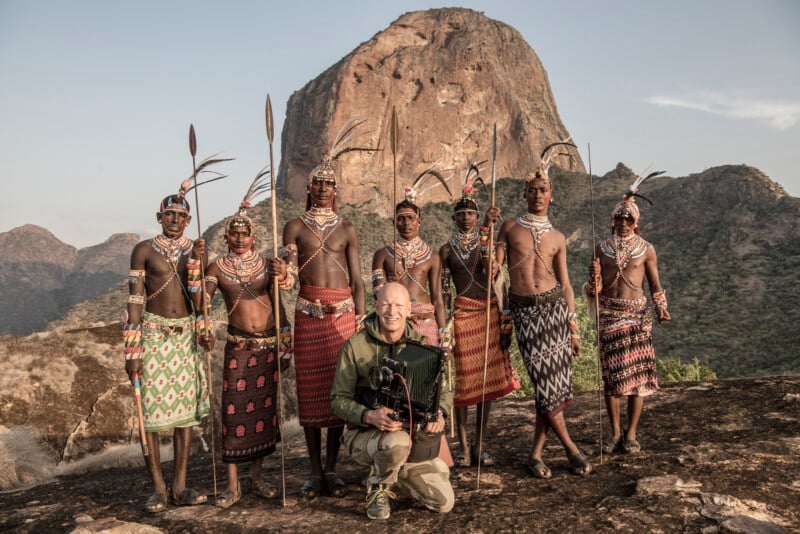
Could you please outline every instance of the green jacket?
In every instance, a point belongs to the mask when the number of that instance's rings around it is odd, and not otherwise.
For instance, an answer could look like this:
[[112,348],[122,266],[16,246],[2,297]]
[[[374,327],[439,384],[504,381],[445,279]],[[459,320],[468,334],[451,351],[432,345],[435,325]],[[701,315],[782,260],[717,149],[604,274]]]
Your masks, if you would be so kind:
[[[370,388],[368,378],[369,369],[379,364],[384,357],[394,358],[406,345],[405,338],[420,341],[424,338],[407,323],[404,338],[393,344],[383,341],[379,335],[379,319],[373,311],[364,321],[365,328],[348,339],[340,350],[335,377],[331,394],[332,412],[347,423],[348,429],[368,427],[363,422],[363,416],[369,409],[357,401],[359,391]],[[451,413],[453,395],[446,383],[446,379],[443,375],[440,402],[440,407],[446,418]]]

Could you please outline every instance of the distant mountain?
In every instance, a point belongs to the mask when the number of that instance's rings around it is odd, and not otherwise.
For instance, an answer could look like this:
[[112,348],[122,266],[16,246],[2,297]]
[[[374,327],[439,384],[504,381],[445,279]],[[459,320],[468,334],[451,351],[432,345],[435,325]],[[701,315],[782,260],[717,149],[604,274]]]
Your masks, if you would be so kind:
[[70,308],[81,301],[93,299],[106,292],[110,287],[120,284],[127,274],[130,251],[139,238],[136,234],[115,234],[103,243],[92,247],[78,249],[62,242],[45,229],[34,225],[25,225],[0,234],[0,314],[4,318],[0,325],[0,334],[28,334],[42,329],[49,322],[61,316]]

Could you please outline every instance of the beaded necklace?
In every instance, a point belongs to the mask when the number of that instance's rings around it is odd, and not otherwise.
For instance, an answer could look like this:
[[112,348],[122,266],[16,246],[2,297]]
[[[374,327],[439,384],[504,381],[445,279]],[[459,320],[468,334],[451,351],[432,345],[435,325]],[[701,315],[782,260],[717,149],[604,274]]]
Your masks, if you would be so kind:
[[477,231],[467,232],[467,233],[457,230],[455,236],[450,241],[451,248],[463,261],[467,261],[479,245],[479,234]]
[[192,241],[184,236],[173,239],[163,235],[156,235],[151,241],[152,248],[164,257],[171,265],[176,266],[180,259],[180,257],[189,253],[192,246]]
[[399,260],[405,270],[411,270],[415,265],[427,261],[431,256],[432,250],[428,244],[421,239],[422,238],[418,236],[411,240],[406,240],[401,238],[387,247],[387,251],[391,257]]
[[520,226],[530,229],[537,245],[540,243],[543,234],[553,229],[553,227],[547,215],[540,216],[529,213],[517,216],[516,221]]
[[637,259],[641,257],[647,252],[648,243],[637,233],[626,238],[616,235],[601,242],[601,251],[606,256],[614,259],[617,269],[617,274],[613,282],[610,283],[608,287],[612,287],[621,279],[630,288],[639,292],[643,291],[642,287],[637,287],[625,276],[624,271],[631,259]]
[[251,249],[243,254],[238,254],[229,250],[227,255],[219,259],[217,263],[220,270],[220,274],[227,280],[231,282],[246,285],[265,276],[265,262],[261,256]]
[[533,252],[539,260],[540,260],[549,274],[554,275],[554,271],[550,262],[547,262],[542,255],[539,246],[541,241],[542,235],[552,230],[553,226],[547,215],[541,216],[529,213],[521,215],[517,216],[516,220],[517,224],[530,230],[533,240],[533,245],[530,251],[512,266],[508,267],[510,271],[518,267],[530,257]]
[[340,219],[338,214],[330,208],[324,208],[315,206],[311,206],[302,216],[307,225],[315,227],[320,232],[324,232],[329,228],[336,226]]

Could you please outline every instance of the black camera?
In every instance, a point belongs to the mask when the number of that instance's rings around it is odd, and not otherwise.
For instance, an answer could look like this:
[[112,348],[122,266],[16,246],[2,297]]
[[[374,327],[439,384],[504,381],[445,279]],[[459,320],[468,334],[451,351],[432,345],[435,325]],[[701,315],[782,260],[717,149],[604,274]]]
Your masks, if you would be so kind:
[[393,358],[383,358],[380,365],[370,368],[368,378],[370,389],[362,393],[361,402],[372,410],[383,406],[393,410],[392,418],[405,422],[424,423],[438,420],[441,379],[444,366],[443,353],[441,349],[408,340],[406,346]]

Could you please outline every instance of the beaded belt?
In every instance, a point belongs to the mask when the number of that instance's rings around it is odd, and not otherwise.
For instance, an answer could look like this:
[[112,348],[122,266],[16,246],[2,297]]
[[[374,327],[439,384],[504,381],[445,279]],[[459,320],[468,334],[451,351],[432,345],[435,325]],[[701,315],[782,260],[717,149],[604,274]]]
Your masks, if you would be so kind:
[[345,300],[335,304],[324,304],[313,302],[298,296],[296,303],[296,310],[319,319],[323,319],[326,314],[332,314],[338,317],[346,313],[354,310],[354,302],[351,296]]
[[240,350],[251,349],[262,349],[274,347],[277,339],[276,336],[266,337],[251,337],[239,336],[231,334],[227,334],[227,342],[236,345],[236,348]]
[[142,319],[141,323],[143,328],[151,330],[160,331],[170,336],[173,335],[180,335],[186,332],[195,330],[193,321],[189,321],[176,325],[162,325],[150,322]]
[[435,313],[433,312],[422,312],[418,313],[411,313],[409,317],[413,320],[428,320],[434,318]]
[[542,294],[534,294],[526,296],[519,295],[509,292],[509,301],[516,304],[530,306],[539,306],[555,302],[563,297],[563,289],[558,288],[558,290],[549,292]]

